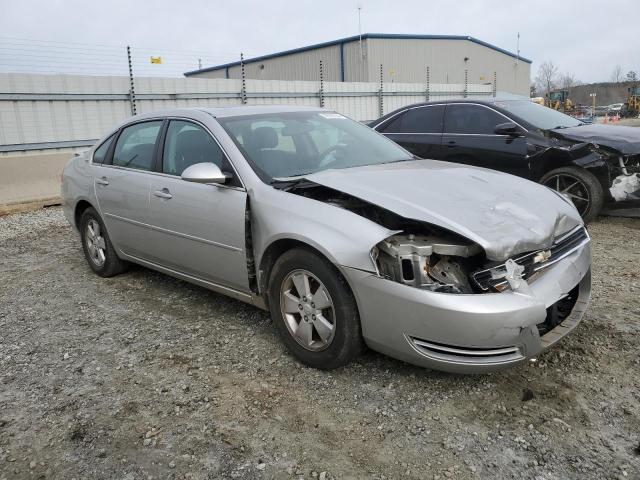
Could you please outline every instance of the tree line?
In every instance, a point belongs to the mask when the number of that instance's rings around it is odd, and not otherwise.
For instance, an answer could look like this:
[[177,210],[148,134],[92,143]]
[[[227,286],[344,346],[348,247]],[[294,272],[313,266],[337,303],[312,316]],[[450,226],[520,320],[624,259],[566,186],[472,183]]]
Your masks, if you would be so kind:
[[[577,78],[574,74],[569,72],[561,73],[557,65],[551,60],[547,60],[540,65],[538,69],[538,73],[531,85],[531,96],[542,96],[553,90],[560,89],[568,89],[574,86],[585,84]],[[621,65],[616,65],[612,72],[610,79],[612,83],[631,82],[635,82],[639,80],[638,73],[632,69],[625,74]]]

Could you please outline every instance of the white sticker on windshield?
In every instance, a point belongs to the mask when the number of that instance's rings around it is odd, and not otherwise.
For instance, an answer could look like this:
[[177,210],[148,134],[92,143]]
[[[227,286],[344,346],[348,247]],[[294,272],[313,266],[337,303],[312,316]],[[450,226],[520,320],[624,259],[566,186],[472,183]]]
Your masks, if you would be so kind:
[[345,119],[347,118],[337,113],[320,113],[319,115],[324,118],[331,119]]

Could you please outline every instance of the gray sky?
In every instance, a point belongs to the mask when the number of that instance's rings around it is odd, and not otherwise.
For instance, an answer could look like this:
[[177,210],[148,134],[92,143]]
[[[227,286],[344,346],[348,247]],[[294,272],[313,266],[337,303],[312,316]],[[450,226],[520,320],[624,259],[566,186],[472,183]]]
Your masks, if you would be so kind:
[[[216,1],[194,0],[171,1],[77,0],[0,0],[0,71],[32,69],[37,64],[42,71],[125,73],[127,69],[122,47],[128,43],[134,47],[134,62],[138,74],[171,73],[195,69],[200,56],[204,66],[236,60],[241,50],[249,57],[358,34],[357,5],[362,5],[362,32],[470,35],[508,50],[515,52],[517,31],[521,34],[520,47],[521,55],[533,60],[532,77],[542,61],[553,60],[562,72],[570,72],[584,82],[609,80],[616,64],[620,64],[625,72],[640,69],[640,54],[637,19],[638,0],[538,0],[534,2],[494,0],[421,1],[343,0],[322,0]],[[149,65],[149,55],[162,55],[164,66]]]

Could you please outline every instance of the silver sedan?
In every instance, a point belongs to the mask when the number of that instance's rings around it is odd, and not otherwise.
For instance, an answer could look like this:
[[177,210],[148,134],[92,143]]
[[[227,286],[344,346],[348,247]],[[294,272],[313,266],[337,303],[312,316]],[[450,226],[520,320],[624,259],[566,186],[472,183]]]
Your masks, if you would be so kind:
[[366,346],[416,365],[456,372],[481,372],[507,367],[533,358],[571,331],[580,321],[590,297],[590,239],[572,202],[550,189],[502,172],[418,158],[364,125],[325,109],[285,106],[246,106],[173,110],[134,116],[110,132],[94,148],[72,159],[64,170],[62,188],[66,218],[79,231],[86,260],[93,271],[104,278],[123,272],[131,261],[269,310],[286,346],[300,361],[317,368],[335,368],[354,360]]

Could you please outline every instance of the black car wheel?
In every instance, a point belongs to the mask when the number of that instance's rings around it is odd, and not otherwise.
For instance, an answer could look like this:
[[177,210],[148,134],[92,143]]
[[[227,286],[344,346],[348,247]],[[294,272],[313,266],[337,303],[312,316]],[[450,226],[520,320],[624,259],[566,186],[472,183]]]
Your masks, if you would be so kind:
[[594,175],[589,172],[577,167],[563,167],[551,171],[544,175],[540,181],[544,185],[570,198],[585,222],[589,222],[598,216],[602,208],[604,197],[602,185]]

